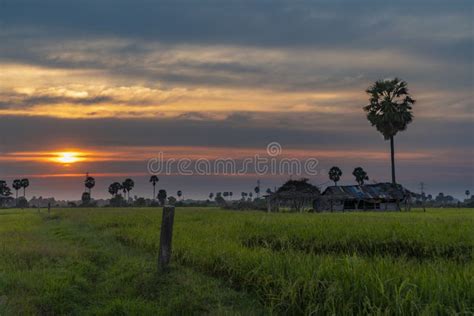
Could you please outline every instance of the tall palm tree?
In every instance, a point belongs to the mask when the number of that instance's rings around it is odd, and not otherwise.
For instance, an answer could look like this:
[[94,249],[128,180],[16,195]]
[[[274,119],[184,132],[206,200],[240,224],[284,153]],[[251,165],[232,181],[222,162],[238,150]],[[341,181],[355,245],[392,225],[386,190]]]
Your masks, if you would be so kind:
[[337,181],[338,183],[342,175],[342,172],[340,168],[336,166],[333,166],[329,171],[328,176],[329,174],[329,179],[335,183],[335,186],[337,186]]
[[153,200],[155,200],[156,196],[155,194],[156,184],[159,180],[159,179],[156,175],[152,175],[149,180],[150,183],[152,183],[153,189]]
[[467,190],[466,189],[465,194],[467,197],[468,200],[469,198],[470,192],[471,191]]
[[365,91],[370,96],[369,101],[370,103],[364,107],[364,111],[367,112],[367,118],[372,125],[384,136],[385,140],[390,140],[391,156],[391,163],[392,183],[396,184],[395,169],[394,137],[398,132],[406,130],[408,124],[412,122],[413,118],[412,107],[415,101],[408,92],[407,83],[404,81],[397,78],[394,79],[380,80],[376,82]]
[[23,179],[21,179],[21,183],[23,190],[23,197],[27,198],[26,197],[26,188],[29,186],[30,182],[29,184],[29,179],[25,178]]
[[364,181],[369,180],[369,178],[367,174],[363,169],[362,167],[358,167],[356,168],[355,168],[352,174],[355,176],[356,180],[356,181],[359,185],[363,185],[364,183]]
[[18,199],[18,189],[19,191],[22,187],[21,180],[19,179],[15,179],[12,184],[12,187],[15,189],[16,193],[16,199]]
[[84,182],[85,187],[88,189],[88,193],[91,194],[91,190],[95,185],[95,180],[94,178],[90,176],[86,176],[86,178]]
[[182,191],[180,190],[178,190],[177,193],[178,198],[181,198],[182,196]]
[[211,192],[209,195],[209,199],[212,200],[214,196],[214,193]]

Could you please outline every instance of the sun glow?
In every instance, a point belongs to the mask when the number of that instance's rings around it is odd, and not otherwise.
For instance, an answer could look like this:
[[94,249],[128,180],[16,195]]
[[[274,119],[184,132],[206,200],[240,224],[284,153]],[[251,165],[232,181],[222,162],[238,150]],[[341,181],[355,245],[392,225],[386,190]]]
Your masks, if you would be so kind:
[[77,162],[81,160],[81,158],[77,152],[61,152],[59,153],[58,153],[56,158],[55,161],[56,161],[63,164],[69,164]]

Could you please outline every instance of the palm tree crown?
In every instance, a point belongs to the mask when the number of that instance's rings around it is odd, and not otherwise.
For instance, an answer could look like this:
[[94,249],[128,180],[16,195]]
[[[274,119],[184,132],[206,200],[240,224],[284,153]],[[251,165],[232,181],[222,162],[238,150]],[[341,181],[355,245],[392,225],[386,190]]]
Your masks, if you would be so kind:
[[120,191],[122,187],[120,183],[116,182],[113,183],[109,186],[108,191],[111,195],[117,195],[119,191]]
[[369,104],[363,108],[367,113],[367,119],[384,137],[387,140],[394,136],[400,131],[404,131],[409,123],[413,121],[412,105],[417,101],[413,100],[408,92],[407,83],[404,81],[397,78],[390,80],[381,80],[377,81],[365,91],[370,95]]
[[337,182],[339,182],[341,175],[342,177],[342,172],[340,168],[336,166],[333,166],[329,171],[329,179],[335,183],[335,186],[337,186]]
[[365,180],[369,180],[369,178],[367,174],[363,169],[364,168],[358,167],[354,169],[353,173],[354,177],[355,175],[356,181],[359,185],[363,185]]
[[85,187],[89,190],[89,193],[91,193],[91,189],[95,186],[95,179],[93,177],[89,176],[87,176],[84,182]]

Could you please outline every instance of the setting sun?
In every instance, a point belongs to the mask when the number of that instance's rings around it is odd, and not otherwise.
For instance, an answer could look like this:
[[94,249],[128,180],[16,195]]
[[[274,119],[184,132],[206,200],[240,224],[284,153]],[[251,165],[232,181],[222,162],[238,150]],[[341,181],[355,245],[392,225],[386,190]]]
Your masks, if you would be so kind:
[[74,152],[60,152],[62,153],[58,153],[58,155],[56,159],[57,162],[65,164],[69,164],[77,162],[81,160],[78,153]]

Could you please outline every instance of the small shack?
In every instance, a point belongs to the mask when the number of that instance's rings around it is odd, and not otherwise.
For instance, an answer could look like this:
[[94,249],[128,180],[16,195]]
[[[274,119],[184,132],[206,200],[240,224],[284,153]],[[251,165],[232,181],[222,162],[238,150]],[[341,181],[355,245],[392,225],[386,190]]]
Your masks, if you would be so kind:
[[410,210],[412,193],[398,184],[394,185],[391,183],[379,183],[377,184],[338,186],[330,186],[323,192],[319,210],[334,211],[369,210],[394,211],[401,211],[401,204],[406,210]]
[[291,211],[302,212],[307,205],[313,210],[315,204],[319,199],[321,195],[320,190],[315,186],[309,183],[308,179],[304,178],[300,180],[289,180],[285,183],[275,192],[270,193],[263,197],[265,197],[267,204],[267,212],[278,212],[281,207],[288,207]]

